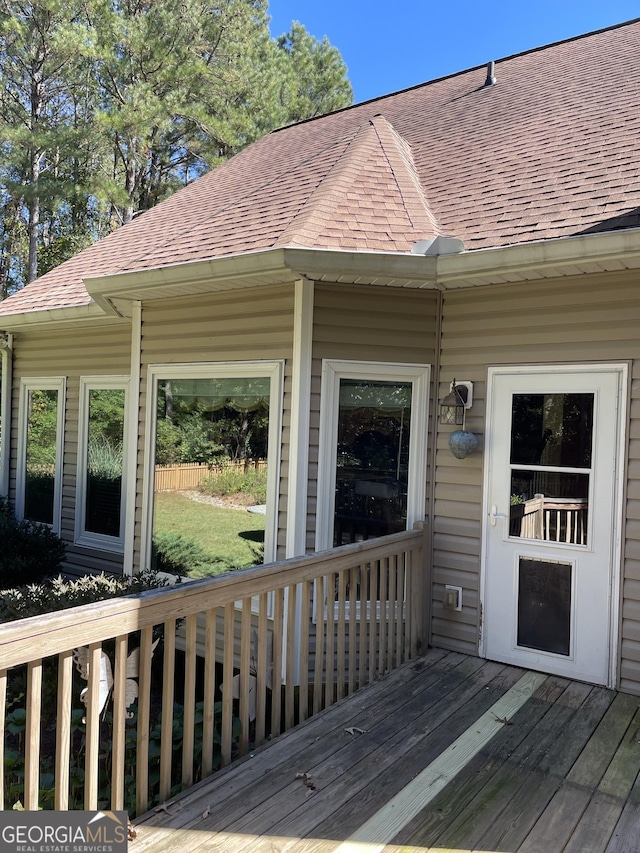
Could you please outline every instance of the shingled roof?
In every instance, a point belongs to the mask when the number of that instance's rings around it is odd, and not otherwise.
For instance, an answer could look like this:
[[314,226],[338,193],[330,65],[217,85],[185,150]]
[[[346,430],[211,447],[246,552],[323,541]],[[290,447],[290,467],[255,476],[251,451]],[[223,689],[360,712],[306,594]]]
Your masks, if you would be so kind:
[[475,68],[271,133],[164,202],[45,275],[0,304],[0,315],[86,305],[90,300],[82,279],[288,246],[374,252],[409,252],[416,241],[442,234],[461,238],[467,251],[640,226],[640,19],[495,62],[496,85],[485,85],[486,67]]

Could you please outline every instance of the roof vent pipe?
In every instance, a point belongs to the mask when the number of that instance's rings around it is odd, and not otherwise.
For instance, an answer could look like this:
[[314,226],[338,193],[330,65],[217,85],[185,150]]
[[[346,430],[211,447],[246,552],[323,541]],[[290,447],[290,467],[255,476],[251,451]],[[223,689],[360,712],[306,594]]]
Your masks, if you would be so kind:
[[496,79],[494,72],[495,68],[495,63],[496,62],[492,61],[487,64],[487,76],[484,85],[487,86],[495,85]]

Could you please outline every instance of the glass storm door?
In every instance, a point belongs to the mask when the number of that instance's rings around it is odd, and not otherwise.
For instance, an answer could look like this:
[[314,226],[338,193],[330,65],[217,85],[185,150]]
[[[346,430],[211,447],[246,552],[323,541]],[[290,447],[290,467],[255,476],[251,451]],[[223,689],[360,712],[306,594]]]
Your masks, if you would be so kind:
[[489,420],[487,434],[488,463],[484,579],[483,641],[485,657],[604,685],[610,680],[613,545],[617,519],[615,470],[618,446],[621,370],[595,366],[588,369],[536,369],[535,373],[490,371]]

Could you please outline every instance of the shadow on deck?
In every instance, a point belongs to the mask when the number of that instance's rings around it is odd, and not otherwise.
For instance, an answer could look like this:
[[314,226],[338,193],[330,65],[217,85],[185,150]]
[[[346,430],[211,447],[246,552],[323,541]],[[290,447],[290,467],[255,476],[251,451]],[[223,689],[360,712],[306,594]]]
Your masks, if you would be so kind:
[[412,661],[300,725],[237,764],[217,774],[135,822],[137,837],[129,847],[137,853],[213,850],[223,853],[306,853],[394,851],[456,850],[606,853],[640,850],[640,698],[601,688],[438,650],[430,650],[425,657]]

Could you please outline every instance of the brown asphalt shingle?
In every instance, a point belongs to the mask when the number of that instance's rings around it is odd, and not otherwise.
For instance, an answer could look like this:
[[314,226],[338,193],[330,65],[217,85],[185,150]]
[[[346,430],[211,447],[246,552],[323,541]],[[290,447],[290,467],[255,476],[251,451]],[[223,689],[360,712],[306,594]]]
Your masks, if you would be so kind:
[[486,68],[476,68],[272,133],[150,211],[36,281],[0,305],[0,314],[88,304],[83,278],[285,246],[407,252],[417,240],[440,233],[460,237],[468,250],[639,226],[640,222],[640,21],[633,22],[495,62],[496,85],[485,87]]

